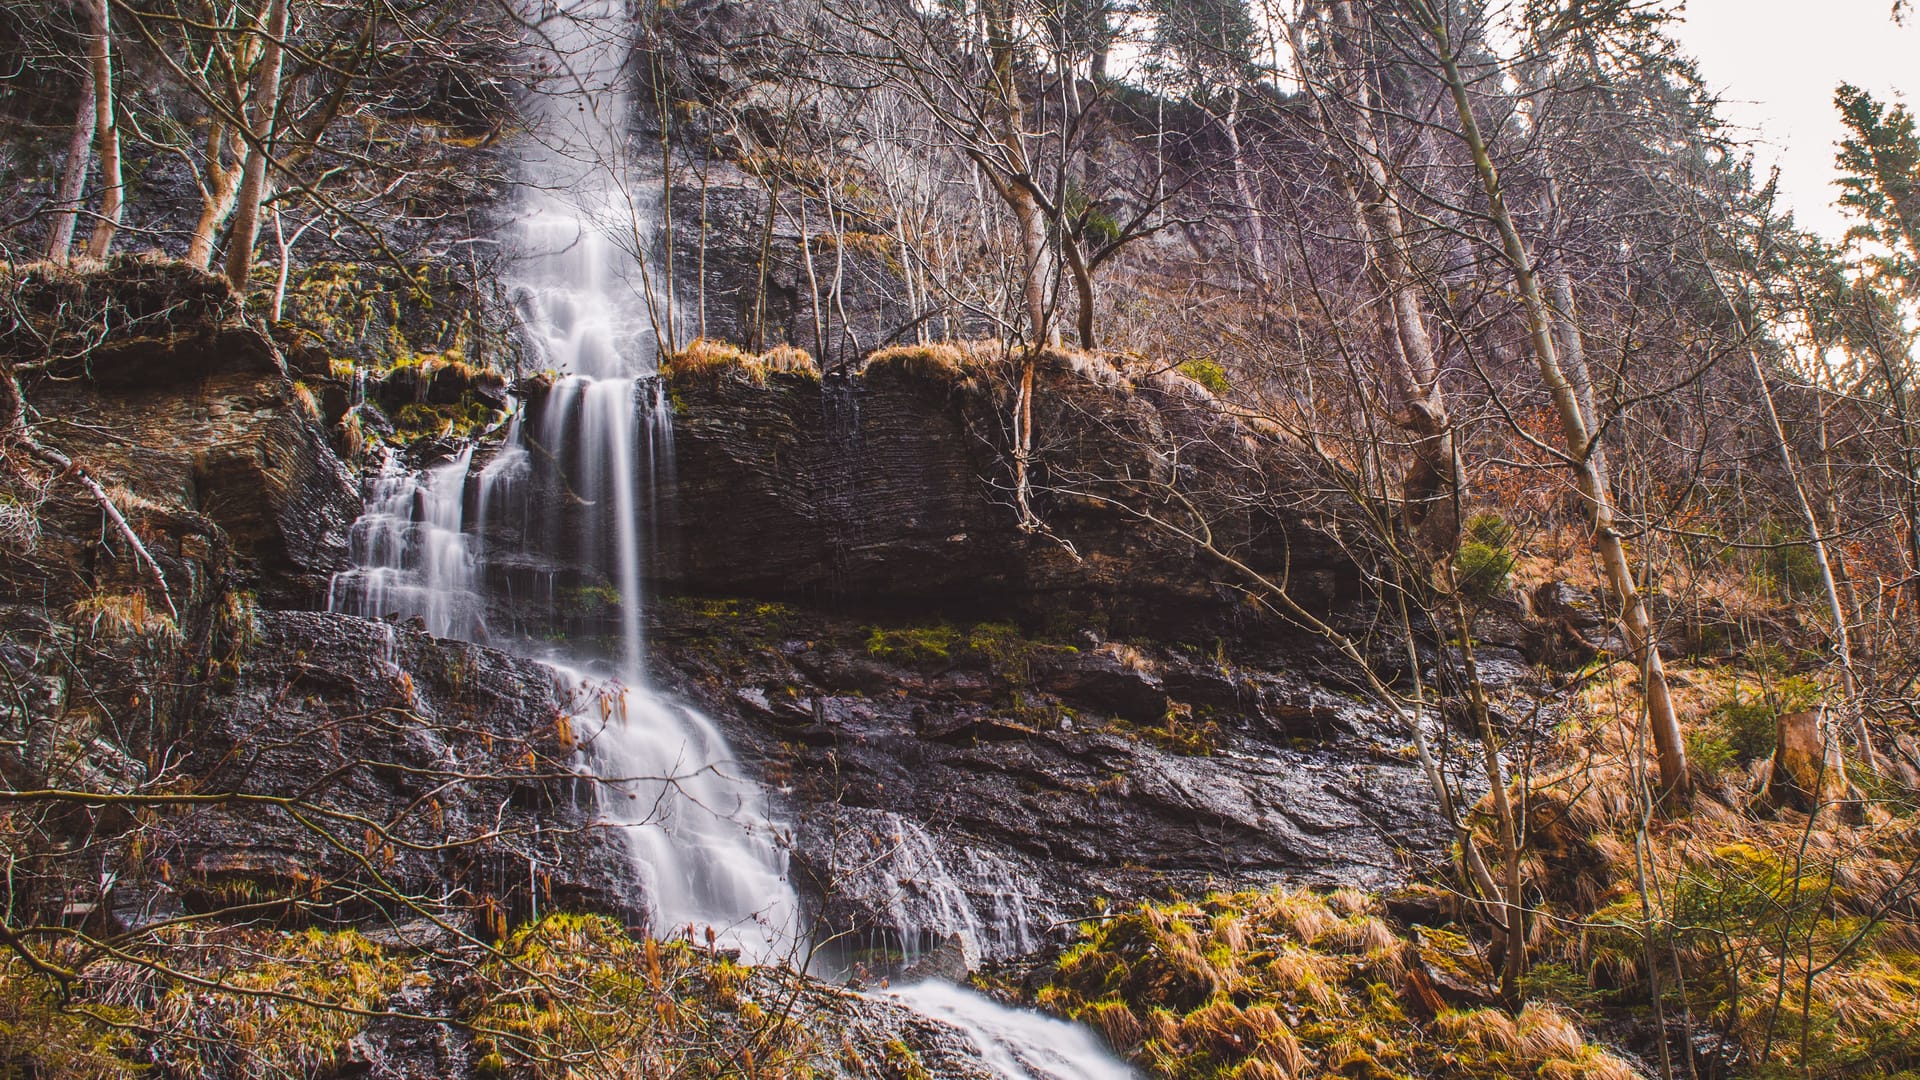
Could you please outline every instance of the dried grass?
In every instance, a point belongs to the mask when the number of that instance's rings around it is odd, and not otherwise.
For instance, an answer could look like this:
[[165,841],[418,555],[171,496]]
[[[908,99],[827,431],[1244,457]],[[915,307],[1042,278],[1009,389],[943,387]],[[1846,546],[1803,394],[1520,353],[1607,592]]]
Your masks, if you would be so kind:
[[143,642],[174,647],[183,639],[172,617],[149,606],[145,592],[120,593],[98,593],[75,602],[69,609],[69,617],[77,625],[84,625],[91,636],[98,640],[122,643]]

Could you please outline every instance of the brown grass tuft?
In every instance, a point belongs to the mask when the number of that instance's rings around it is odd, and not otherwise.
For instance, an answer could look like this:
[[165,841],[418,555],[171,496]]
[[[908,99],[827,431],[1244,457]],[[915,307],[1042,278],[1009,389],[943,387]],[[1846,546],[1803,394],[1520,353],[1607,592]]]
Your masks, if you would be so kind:
[[758,362],[767,372],[797,374],[817,378],[820,374],[820,370],[812,355],[805,350],[796,346],[782,344],[772,348],[758,356]]

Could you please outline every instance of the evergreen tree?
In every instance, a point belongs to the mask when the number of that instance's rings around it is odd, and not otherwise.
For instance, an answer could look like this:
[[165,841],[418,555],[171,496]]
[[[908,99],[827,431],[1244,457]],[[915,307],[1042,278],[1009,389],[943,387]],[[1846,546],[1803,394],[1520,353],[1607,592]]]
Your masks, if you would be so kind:
[[1908,295],[1920,295],[1920,136],[1916,136],[1914,116],[1904,105],[1887,106],[1859,87],[1843,83],[1836,92],[1836,105],[1850,134],[1841,141],[1836,164],[1842,172],[1840,205],[1860,221],[1849,233],[1849,238],[1876,244],[1885,249],[1874,254],[1869,263],[1879,274],[1895,282]]

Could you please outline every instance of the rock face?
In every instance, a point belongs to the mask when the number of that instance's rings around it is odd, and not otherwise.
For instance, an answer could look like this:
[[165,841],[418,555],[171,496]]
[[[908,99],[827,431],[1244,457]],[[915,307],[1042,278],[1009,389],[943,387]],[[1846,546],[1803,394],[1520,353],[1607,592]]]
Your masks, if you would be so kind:
[[1406,736],[1357,703],[1292,677],[1235,670],[1173,650],[1087,649],[1027,639],[1003,624],[954,629],[946,646],[939,626],[897,631],[780,606],[693,600],[660,605],[652,636],[660,675],[721,720],[739,751],[781,788],[794,827],[795,878],[815,895],[825,928],[846,935],[861,961],[914,963],[957,933],[971,962],[1032,952],[1088,897],[1129,898],[1271,881],[1386,886],[1404,879],[1407,853],[1437,853],[1445,842],[1416,762],[1405,752]]
[[37,436],[95,476],[163,570],[166,596],[151,586],[94,499],[69,476],[10,474],[9,505],[30,505],[33,530],[12,532],[0,589],[0,659],[29,712],[10,711],[0,768],[16,788],[65,788],[187,800],[155,818],[85,805],[52,813],[45,828],[105,845],[123,863],[103,879],[96,859],[55,859],[25,890],[27,903],[82,909],[126,926],[243,901],[308,918],[435,915],[482,932],[557,904],[634,916],[637,899],[620,846],[590,827],[592,793],[580,790],[553,680],[543,666],[486,649],[357,619],[284,610],[324,606],[329,576],[348,562],[350,526],[362,507],[358,486],[263,329],[245,319],[217,277],[130,259],[97,274],[28,282],[0,345],[19,364],[31,342],[90,341],[84,360],[37,364],[20,376]]
[[[1255,617],[1234,575],[1171,532],[1150,526],[1112,500],[1143,501],[1139,486],[1170,485],[1212,515],[1208,525],[1220,549],[1288,584],[1297,603],[1328,615],[1350,609],[1358,591],[1354,564],[1324,529],[1277,498],[1245,499],[1248,491],[1279,492],[1300,479],[1287,473],[1279,447],[1223,421],[1212,405],[1147,385],[1133,386],[1111,369],[1080,370],[1068,358],[1048,357],[1037,396],[1033,504],[1047,528],[1023,531],[1014,508],[1005,430],[1008,407],[991,367],[960,371],[889,362],[851,376],[725,371],[671,375],[672,459],[650,463],[664,482],[654,493],[647,589],[651,592],[765,597],[836,606],[1004,615],[1110,632],[1199,639],[1285,633],[1279,622]],[[591,522],[563,476],[540,459],[522,511],[486,514],[488,551],[520,553],[498,562],[493,592],[514,599],[492,621],[529,631],[579,617],[582,598],[604,593],[612,584],[569,548],[531,552],[523,523],[538,523],[561,537],[584,536]],[[528,426],[537,427],[547,400],[544,384],[527,385]]]
[[485,648],[343,615],[264,611],[251,617],[233,679],[209,692],[185,768],[209,792],[247,792],[247,800],[201,809],[165,824],[149,848],[172,863],[176,891],[218,893],[241,881],[264,894],[292,894],[364,917],[375,913],[412,918],[429,912],[462,926],[476,910],[511,925],[542,909],[608,912],[642,924],[641,898],[619,838],[597,825],[593,790],[576,775],[563,703],[545,666]]
[[[308,606],[324,599],[327,579],[347,558],[347,528],[358,508],[357,484],[330,447],[307,392],[292,380],[264,328],[244,318],[222,279],[178,266],[127,259],[91,276],[31,278],[21,287],[20,318],[0,331],[0,354],[20,358],[51,347],[60,359],[22,378],[28,403],[40,415],[39,437],[92,471],[107,488],[128,492],[132,513],[153,516],[166,539],[150,546],[175,590],[201,601],[222,586],[206,574],[229,557],[262,601],[277,606]],[[46,519],[40,554],[57,562],[93,562],[98,512],[63,483],[50,490],[60,510]],[[56,581],[57,599],[78,600],[78,581]]]

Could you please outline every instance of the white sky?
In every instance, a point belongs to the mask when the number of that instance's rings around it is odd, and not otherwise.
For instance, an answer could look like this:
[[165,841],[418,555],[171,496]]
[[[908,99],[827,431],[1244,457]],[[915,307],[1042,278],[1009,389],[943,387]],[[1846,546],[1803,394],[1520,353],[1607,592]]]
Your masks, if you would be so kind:
[[1775,162],[1780,167],[1782,195],[1800,225],[1838,240],[1848,224],[1834,204],[1834,154],[1843,130],[1832,102],[1836,85],[1844,80],[1866,88],[1883,101],[1898,98],[1913,108],[1919,103],[1901,93],[1920,95],[1920,10],[1901,27],[1890,18],[1892,0],[1687,0],[1676,37],[1697,60],[1708,87],[1723,94],[1723,115],[1757,141],[1756,158],[1762,169]]

